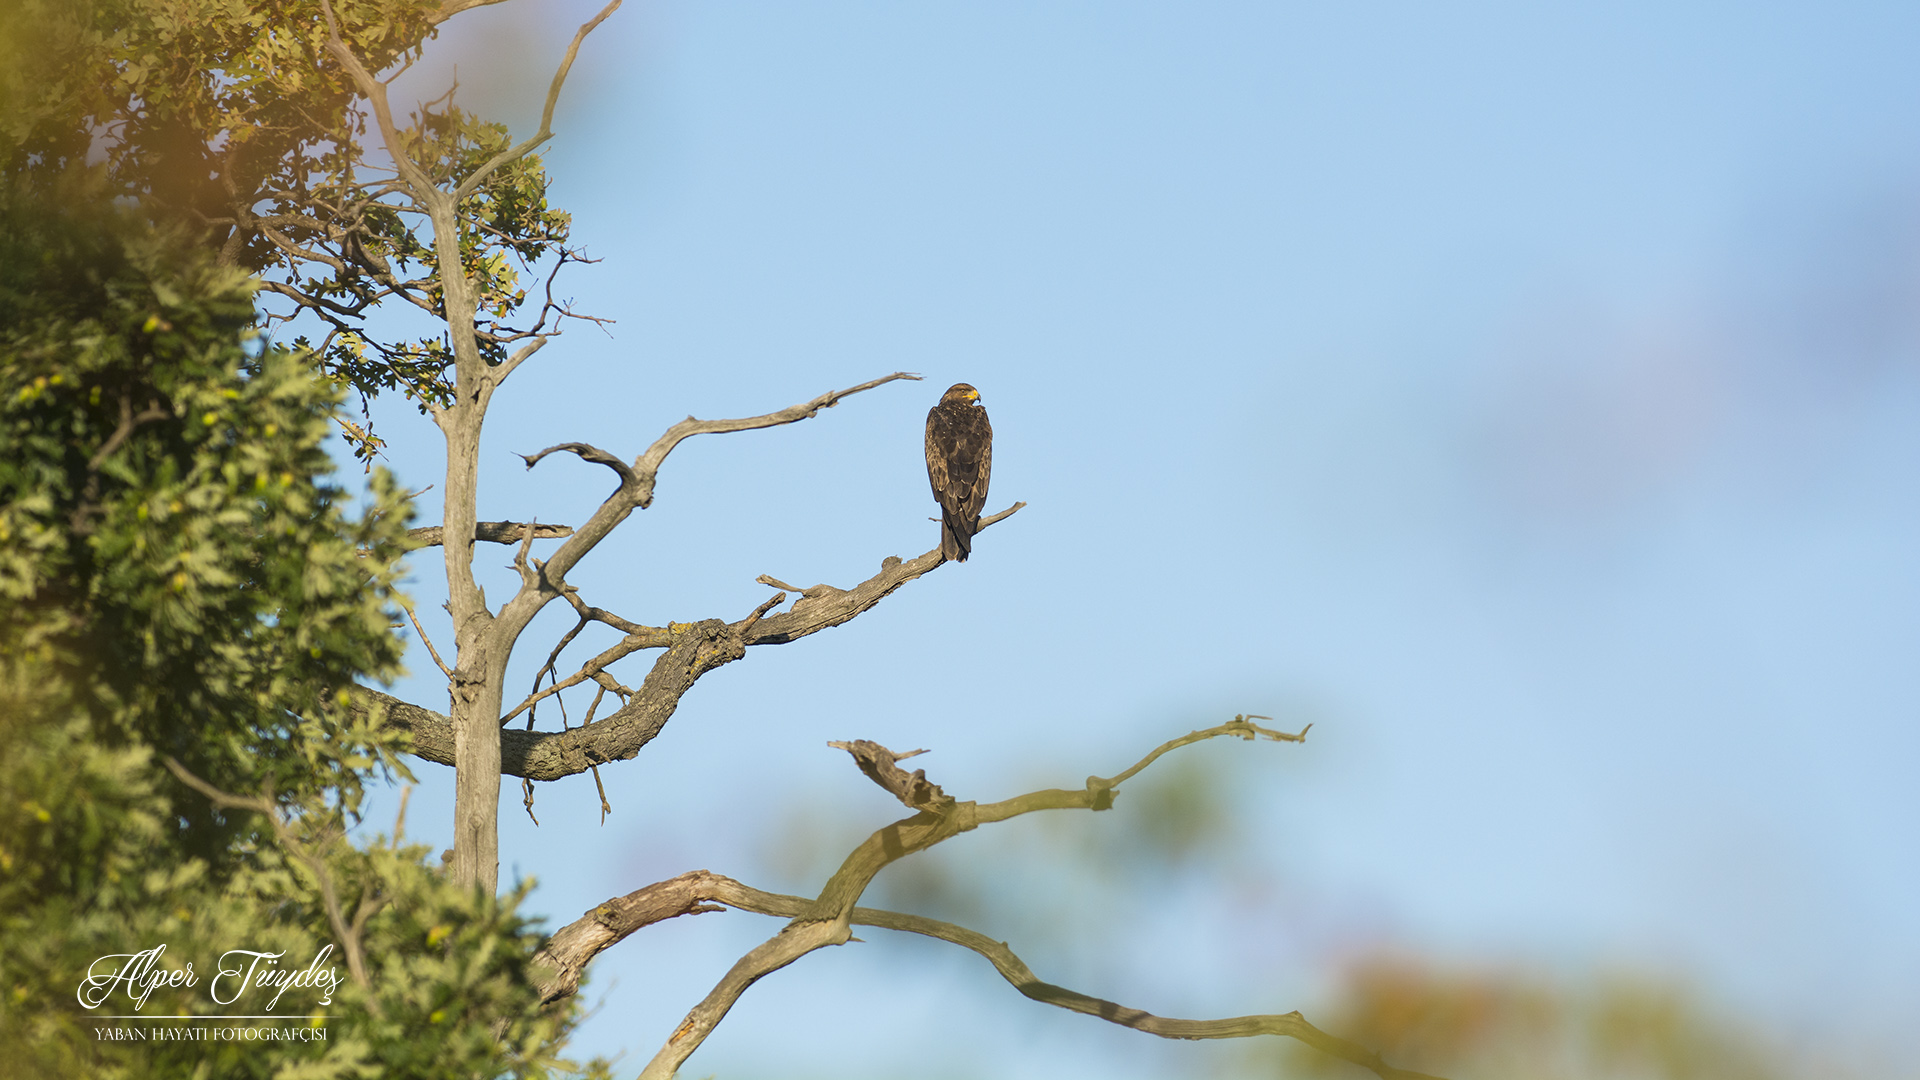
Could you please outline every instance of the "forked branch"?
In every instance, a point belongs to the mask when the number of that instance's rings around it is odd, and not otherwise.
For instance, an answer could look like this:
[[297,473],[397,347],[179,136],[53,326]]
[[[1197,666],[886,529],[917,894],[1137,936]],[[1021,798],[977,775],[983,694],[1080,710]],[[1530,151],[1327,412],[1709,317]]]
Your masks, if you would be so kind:
[[[1332,1056],[1356,1064],[1387,1080],[1440,1080],[1427,1074],[1395,1068],[1365,1046],[1320,1030],[1297,1012],[1206,1020],[1170,1019],[1042,981],[1006,944],[957,924],[882,909],[854,907],[851,924],[924,935],[968,948],[986,958],[1010,985],[1029,999],[1095,1017],[1161,1038],[1193,1040],[1271,1035],[1293,1038]],[[814,902],[804,897],[765,892],[719,874],[699,869],[608,900],[557,932],[535,957],[543,967],[542,1002],[547,1005],[578,992],[587,965],[601,952],[648,925],[683,915],[717,911],[721,905],[749,912],[791,919],[804,913]]]
[[575,532],[546,561],[538,586],[522,588],[502,609],[494,630],[503,643],[510,643],[547,602],[564,594],[567,574],[636,509],[643,509],[651,505],[659,469],[672,449],[691,435],[740,431],[777,426],[809,418],[847,397],[899,379],[918,380],[920,375],[898,372],[842,390],[830,391],[804,403],[761,416],[726,420],[704,421],[690,417],[672,426],[630,465],[610,453],[583,443],[565,443],[523,457],[530,468],[549,455],[563,450],[613,470],[619,478],[619,485]]
[[552,118],[565,81],[584,38],[621,6],[622,0],[611,0],[598,14],[578,29],[552,79],[543,110],[540,129],[526,140],[500,153],[483,165],[465,180],[454,193],[455,201],[461,201],[468,197],[498,168],[524,156],[552,137]]
[[[1094,810],[1108,808],[1119,785],[1171,750],[1220,735],[1280,741],[1303,741],[1305,735],[1262,728],[1245,715],[1231,721],[1166,742],[1114,778],[1089,777],[1083,790],[1048,789],[989,804],[954,801],[925,780],[924,772],[908,775],[895,764],[903,756],[866,741],[833,744],[848,750],[869,778],[921,812],[877,831],[851,853],[814,900],[746,894],[749,890],[728,881],[729,890],[710,880],[706,897],[790,917],[787,927],[737,961],[710,993],[691,1012],[641,1073],[641,1080],[669,1080],[751,984],[812,951],[849,940],[858,898],[876,875],[890,863],[981,825],[1039,810],[1076,808]],[[1169,1038],[1222,1038],[1266,1034],[1287,1035],[1370,1069],[1388,1080],[1432,1080],[1386,1065],[1371,1051],[1313,1028],[1297,1014],[1196,1021],[1162,1018],[1040,982],[1007,947],[959,926],[866,910],[897,928],[950,940],[983,953],[1027,996]]]
[[[746,646],[781,645],[846,622],[874,607],[895,589],[939,567],[943,561],[937,547],[911,560],[887,557],[876,575],[848,589],[817,586],[806,590],[788,611],[772,613],[766,603],[736,623],[713,619],[658,628],[598,618],[599,608],[576,609],[628,634],[558,684],[561,690],[589,679],[598,681],[613,662],[640,650],[665,648],[644,685],[613,713],[566,732],[501,730],[501,773],[537,781],[551,781],[588,771],[593,765],[633,757],[662,730],[677,709],[680,698],[701,675],[745,655]],[[366,712],[376,704],[384,706],[384,723],[411,732],[411,754],[436,764],[455,764],[453,723],[446,715],[362,686],[354,702],[355,711]],[[1020,503],[982,520],[982,528],[1006,519],[1026,504]],[[554,578],[551,561],[547,565],[549,582]],[[540,692],[542,699],[554,690],[550,687]],[[513,708],[515,716],[529,701]]]

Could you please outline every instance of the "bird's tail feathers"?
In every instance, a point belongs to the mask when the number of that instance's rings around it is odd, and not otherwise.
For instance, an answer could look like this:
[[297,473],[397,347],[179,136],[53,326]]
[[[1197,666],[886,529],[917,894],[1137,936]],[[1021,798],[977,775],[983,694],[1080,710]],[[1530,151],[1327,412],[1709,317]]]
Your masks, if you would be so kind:
[[965,530],[964,526],[943,509],[941,536],[941,545],[943,560],[965,562],[969,558],[972,535]]

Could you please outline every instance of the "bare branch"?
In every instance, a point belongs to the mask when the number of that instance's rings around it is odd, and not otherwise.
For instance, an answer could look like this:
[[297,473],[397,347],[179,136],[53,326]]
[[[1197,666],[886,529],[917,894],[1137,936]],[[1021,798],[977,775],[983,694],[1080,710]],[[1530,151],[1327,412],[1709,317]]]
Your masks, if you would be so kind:
[[[524,586],[537,586],[539,582],[539,574],[530,563],[529,557],[530,549],[537,525],[529,522],[523,529],[511,566],[520,576]],[[538,560],[533,560],[533,565],[538,565]]]
[[805,403],[760,416],[738,419],[703,421],[690,416],[671,427],[633,463],[641,479],[642,488],[638,504],[642,508],[649,507],[658,470],[670,452],[682,441],[697,434],[735,432],[784,425],[813,417],[822,409],[832,407],[845,397],[897,380],[921,380],[920,374],[897,372],[844,390],[829,392]]
[[551,338],[544,336],[537,336],[519,349],[495,368],[492,375],[496,382],[502,382],[519,366],[545,346]]
[[622,483],[547,560],[545,574],[537,587],[523,587],[502,608],[489,630],[502,645],[509,645],[547,602],[565,591],[567,573],[633,512],[650,505],[658,468],[675,445],[694,434],[745,430],[776,426],[805,419],[851,395],[899,379],[919,379],[917,375],[899,372],[846,389],[828,392],[806,403],[762,416],[736,420],[700,421],[691,417],[673,426],[629,467],[596,448],[577,443],[561,444],[526,458],[530,467],[549,453],[566,450],[616,470]]
[[265,815],[277,828],[281,823],[279,811],[271,799],[260,796],[238,796],[225,792],[191,772],[176,759],[170,756],[163,756],[162,763],[177,779],[205,797],[216,806],[231,809],[242,809]]
[[623,701],[632,697],[635,691],[631,688],[620,683],[609,674],[603,671],[594,676],[594,681],[604,689],[611,690],[620,695]]
[[590,771],[595,783],[600,802],[601,814],[600,822],[603,826],[612,809],[606,794],[605,788],[597,765],[591,767]]
[[[1209,1039],[1270,1035],[1294,1038],[1325,1053],[1365,1068],[1386,1080],[1439,1080],[1426,1074],[1395,1068],[1364,1046],[1319,1030],[1297,1012],[1205,1020],[1166,1018],[1041,981],[1007,945],[970,929],[938,920],[880,909],[856,906],[851,913],[851,924],[919,934],[959,945],[984,956],[1015,989],[1032,1000],[1092,1016],[1145,1033],[1168,1039]],[[599,954],[643,927],[682,915],[717,911],[717,903],[748,912],[793,919],[803,915],[814,903],[807,898],[766,892],[709,871],[699,869],[609,900],[555,933],[535,957],[549,972],[542,981],[542,1004],[550,1004],[577,992],[588,964]]]
[[[533,708],[542,700],[600,675],[606,667],[632,653],[653,648],[670,648],[673,643],[673,628],[665,629],[638,627],[624,639],[595,657],[566,679],[553,682],[544,690],[538,689],[538,679],[529,695],[502,717],[500,722],[503,727],[520,714]],[[559,642],[542,671],[542,676],[554,665],[560,652],[591,619],[584,614],[578,625]]]
[[475,8],[505,2],[505,0],[443,0],[431,17],[432,22],[436,24],[446,21],[454,15]]
[[753,628],[768,611],[782,603],[786,598],[786,592],[780,592],[755,608],[750,614],[740,625],[740,630],[743,635],[750,633]]
[[[1013,987],[1029,999],[1087,1015],[1162,1038],[1193,1040],[1271,1035],[1294,1038],[1318,1050],[1367,1069],[1386,1080],[1436,1080],[1440,1078],[1388,1065],[1377,1053],[1357,1043],[1328,1034],[1313,1026],[1299,1013],[1253,1015],[1216,1020],[1195,1020],[1166,1018],[1041,981],[1007,945],[971,929],[933,919],[875,908],[855,907],[851,923],[929,936],[968,948],[986,958]],[[790,918],[805,911],[809,903],[805,898],[764,893],[730,881],[731,888],[714,888],[709,895],[720,902],[744,910]]]
[[[668,644],[641,685],[618,710],[590,724],[564,732],[499,731],[500,773],[536,780],[553,780],[587,771],[594,765],[633,757],[664,728],[684,694],[703,674],[745,655],[738,627],[712,618],[699,623],[671,625],[668,629]],[[413,737],[409,752],[425,760],[454,766],[456,746],[451,718],[362,686],[354,704],[362,712],[376,703],[387,705],[386,724],[408,730]],[[562,679],[562,689],[576,683]]]
[[[954,801],[926,782],[923,774],[908,778],[893,764],[900,757],[872,742],[847,745],[864,772],[908,802],[923,789],[930,792],[922,812],[877,830],[849,854],[814,901],[808,902],[779,933],[741,958],[690,1013],[640,1074],[642,1080],[669,1080],[753,982],[819,948],[848,941],[856,901],[877,874],[889,864],[980,825],[1044,809],[1102,809],[1110,804],[1117,785],[1169,750],[1218,735],[1292,740],[1302,737],[1260,728],[1239,715],[1233,721],[1165,743],[1132,769],[1111,780],[1089,778],[1085,791],[1041,790],[989,805]],[[1239,1034],[1262,1033],[1256,1028]]]
[[603,623],[630,635],[658,632],[654,628],[645,627],[596,606],[586,604],[579,596],[577,587],[568,584],[563,591],[563,597],[575,610],[582,617]]
[[469,197],[496,169],[527,154],[552,137],[551,123],[560,93],[581,45],[587,35],[620,7],[623,0],[611,0],[598,14],[578,29],[552,79],[543,111],[540,130],[519,144],[502,152],[475,171],[454,192],[453,198],[457,202]]
[[406,611],[411,622],[437,667],[448,677],[452,677],[452,671],[444,662],[438,653],[429,637],[420,623],[411,602],[402,595],[400,602]]
[[855,740],[851,742],[833,741],[827,745],[848,751],[864,774],[911,809],[936,811],[954,803],[954,798],[926,779],[924,768],[910,774],[897,766],[897,761],[927,752],[919,750],[896,754],[882,745],[865,740]]
[[645,926],[677,916],[723,910],[712,902],[715,883],[731,881],[700,869],[605,901],[555,933],[534,957],[535,962],[553,972],[541,981],[542,1004],[551,1003],[577,992],[587,964],[600,953]]
[[[474,537],[476,542],[487,542],[511,545],[521,543],[530,524],[510,521],[476,522]],[[442,525],[409,529],[407,535],[414,545],[420,548],[438,546],[444,543],[444,530]],[[552,539],[570,537],[574,531],[570,526],[532,523],[531,527],[533,539]]]
[[319,0],[330,35],[325,47],[337,60],[372,106],[384,144],[394,162],[399,176],[407,185],[411,194],[424,203],[440,194],[426,174],[405,152],[403,139],[393,120],[385,85],[374,78],[341,38],[337,21],[329,0]]
[[520,455],[529,471],[549,454],[563,451],[572,453],[586,461],[606,466],[615,471],[624,485],[638,483],[638,478],[624,460],[608,452],[584,443],[570,442],[551,446],[532,455]]
[[[633,757],[662,730],[677,708],[680,697],[701,675],[743,655],[745,646],[783,644],[849,621],[868,610],[898,587],[942,565],[938,547],[908,562],[888,556],[879,574],[847,590],[815,585],[787,613],[765,614],[786,596],[777,597],[735,625],[714,619],[662,628],[644,627],[584,605],[571,591],[562,592],[577,611],[625,631],[629,636],[589,661],[576,674],[525,699],[501,719],[502,726],[540,699],[590,679],[600,683],[609,665],[639,650],[666,648],[639,691],[612,684],[627,700],[610,715],[567,732],[501,731],[501,773],[545,782],[584,772],[597,764]],[[364,698],[356,700],[356,710],[375,702],[387,704],[386,723],[412,732],[410,752],[426,761],[454,765],[453,723],[447,716],[363,687]],[[1007,518],[1026,504],[1020,503],[982,520],[982,528]]]
[[[748,645],[784,644],[848,621],[870,609],[896,589],[940,566],[943,561],[939,547],[906,562],[891,556],[884,560],[880,573],[845,591],[823,585],[804,590],[780,583],[765,574],[759,579],[764,583],[803,594],[789,611],[762,619],[747,638]],[[1010,516],[1025,506],[1025,502],[1019,502],[1005,510],[981,520],[981,530]]]
[[1147,767],[1164,754],[1178,748],[1223,734],[1234,735],[1249,741],[1264,738],[1273,741],[1303,742],[1312,724],[1293,734],[1263,728],[1250,721],[1261,719],[1271,720],[1271,717],[1248,714],[1235,716],[1234,720],[1214,728],[1199,730],[1162,744],[1134,765],[1111,779],[1088,777],[1088,790],[1111,790]]

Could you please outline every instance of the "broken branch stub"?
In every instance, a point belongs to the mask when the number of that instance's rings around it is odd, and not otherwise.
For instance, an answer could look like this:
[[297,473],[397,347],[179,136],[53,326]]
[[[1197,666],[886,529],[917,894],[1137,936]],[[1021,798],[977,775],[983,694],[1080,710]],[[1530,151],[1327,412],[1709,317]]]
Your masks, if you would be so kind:
[[868,740],[830,741],[829,746],[845,750],[852,756],[862,773],[911,809],[938,812],[954,805],[956,800],[926,778],[924,768],[909,773],[897,766],[899,760],[927,752],[923,749],[898,754],[879,744]]

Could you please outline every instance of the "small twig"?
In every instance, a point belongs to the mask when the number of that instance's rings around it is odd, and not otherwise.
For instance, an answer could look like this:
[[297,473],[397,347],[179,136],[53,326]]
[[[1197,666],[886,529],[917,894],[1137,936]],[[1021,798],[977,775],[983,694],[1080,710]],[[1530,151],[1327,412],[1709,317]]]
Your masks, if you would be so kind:
[[607,817],[611,812],[612,808],[608,800],[603,783],[596,763],[589,768],[595,781],[599,796],[601,807],[601,823],[603,827]]
[[651,629],[594,606],[586,604],[578,595],[578,587],[568,584],[562,588],[562,597],[582,617],[603,623],[629,635],[643,633]]
[[536,523],[528,523],[525,527],[514,558],[510,567],[518,572],[524,584],[531,586],[538,582],[538,576],[535,570],[529,567],[528,557],[532,540],[535,534]]
[[557,452],[570,452],[586,461],[605,466],[616,472],[624,484],[637,483],[638,479],[625,461],[606,451],[585,443],[569,442],[548,447],[531,455],[519,454],[529,471],[547,456]]
[[405,820],[412,790],[415,785],[410,784],[403,786],[393,832],[393,843],[397,847],[404,837]]
[[786,598],[786,592],[780,592],[760,605],[740,624],[741,633],[744,634],[752,629],[768,611],[782,603]]
[[1006,509],[981,519],[976,528],[983,529],[1006,518],[1011,516],[1028,505],[1025,501],[1019,501]]
[[[670,647],[672,643],[672,630],[643,627],[589,661],[576,672],[564,679],[551,682],[545,690],[537,689],[500,720],[503,727],[521,713],[533,708],[542,700],[587,680],[597,677],[605,667],[634,652],[644,649]],[[578,630],[577,626],[556,649],[550,662]]]
[[1110,793],[1121,783],[1135,775],[1166,753],[1178,748],[1221,735],[1234,735],[1250,741],[1263,737],[1273,741],[1303,742],[1312,724],[1308,725],[1296,734],[1270,730],[1251,723],[1253,719],[1272,719],[1270,717],[1241,714],[1225,724],[1212,728],[1191,732],[1187,735],[1164,743],[1128,769],[1110,779],[1089,776],[1087,780],[1087,791],[1108,793],[1107,805],[1111,805]]
[[[556,675],[557,660],[564,650],[589,623],[589,619],[583,615],[573,628],[562,637],[550,653],[545,664],[536,673],[526,706],[528,714],[527,730],[531,731],[537,716],[537,703],[544,695],[539,693],[542,679]],[[564,706],[564,699],[560,699],[563,716],[563,730],[566,729]],[[557,693],[559,689],[556,684],[548,693]]]
[[443,661],[417,617],[414,607],[409,600],[401,595],[400,602],[437,667],[449,678],[453,678],[453,672]]
[[597,685],[596,692],[583,719],[583,726],[591,724],[594,715],[608,688],[604,685]]
[[90,458],[86,467],[87,478],[81,497],[70,516],[69,527],[77,535],[89,535],[95,527],[92,518],[98,513],[99,470],[108,458],[140,427],[148,423],[165,419],[173,414],[153,400],[138,414],[133,413],[130,397],[123,391],[119,399],[119,419],[115,429],[103,444]]
[[623,703],[634,695],[635,691],[621,683],[607,672],[602,671],[596,673],[592,678],[595,683],[604,689],[611,690],[620,696]]

